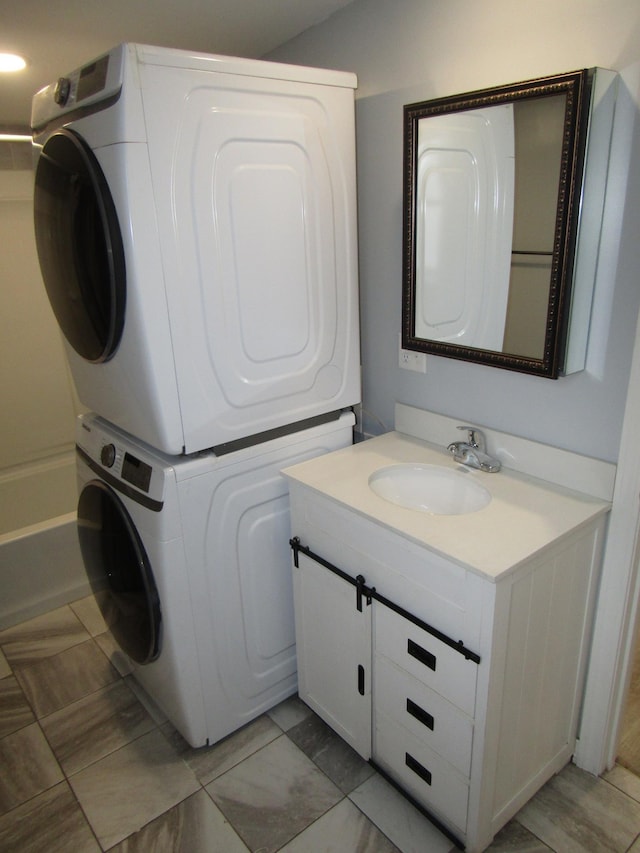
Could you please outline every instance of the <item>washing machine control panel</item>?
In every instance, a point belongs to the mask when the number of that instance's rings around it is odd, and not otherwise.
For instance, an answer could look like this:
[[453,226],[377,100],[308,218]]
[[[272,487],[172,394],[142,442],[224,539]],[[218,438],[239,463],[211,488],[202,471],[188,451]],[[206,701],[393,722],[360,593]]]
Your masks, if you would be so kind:
[[138,459],[128,452],[125,452],[122,467],[122,479],[130,483],[143,491],[148,492],[150,484],[152,472],[152,467]]
[[92,415],[84,415],[78,420],[77,437],[77,446],[85,456],[91,468],[117,489],[120,483],[130,490],[155,501],[163,501],[165,473],[162,464],[157,464],[155,459],[144,447],[140,446],[120,435],[115,428],[111,428]]

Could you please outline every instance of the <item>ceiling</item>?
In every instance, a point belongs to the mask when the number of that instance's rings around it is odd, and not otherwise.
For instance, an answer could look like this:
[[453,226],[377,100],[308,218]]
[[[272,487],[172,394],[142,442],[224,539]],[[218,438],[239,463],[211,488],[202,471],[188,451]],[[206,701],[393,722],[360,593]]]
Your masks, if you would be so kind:
[[123,41],[138,42],[211,53],[258,58],[347,5],[352,0],[17,0],[0,0],[0,50],[22,54],[28,61],[27,71],[0,76],[0,130],[25,131],[29,126],[32,95],[41,88]]

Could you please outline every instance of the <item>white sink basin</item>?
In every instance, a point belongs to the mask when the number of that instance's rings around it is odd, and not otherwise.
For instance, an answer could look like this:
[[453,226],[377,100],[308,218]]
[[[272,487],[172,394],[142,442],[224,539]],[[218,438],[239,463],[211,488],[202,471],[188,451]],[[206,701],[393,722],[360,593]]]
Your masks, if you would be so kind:
[[475,512],[486,506],[491,500],[491,493],[475,480],[470,473],[453,470],[439,465],[406,463],[387,466],[376,470],[369,478],[369,486],[377,495],[390,502],[403,507],[439,515],[454,515]]

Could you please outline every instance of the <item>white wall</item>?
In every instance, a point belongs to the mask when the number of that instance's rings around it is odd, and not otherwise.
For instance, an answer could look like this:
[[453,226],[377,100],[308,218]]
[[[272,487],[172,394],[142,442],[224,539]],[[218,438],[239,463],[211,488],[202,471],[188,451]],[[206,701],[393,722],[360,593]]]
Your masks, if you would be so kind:
[[[614,462],[617,458],[639,299],[640,241],[640,184],[636,169],[628,171],[633,147],[637,159],[639,128],[635,127],[640,75],[640,4],[635,0],[540,0],[524,3],[502,0],[356,0],[349,6],[269,55],[268,59],[354,71],[358,74],[357,113],[361,308],[364,406],[375,416],[364,424],[372,432],[382,431],[374,417],[392,429],[394,401],[428,408],[461,420],[493,427]],[[397,367],[397,345],[401,324],[402,225],[402,106],[406,103],[593,66],[612,68],[622,73],[622,91],[616,116],[613,158],[587,370],[556,381],[430,356],[426,375],[409,373]]]
[[78,409],[59,331],[47,299],[38,264],[33,229],[33,172],[25,170],[0,170],[0,397],[1,403],[0,434],[0,535],[75,510],[76,503],[74,443],[75,416]]

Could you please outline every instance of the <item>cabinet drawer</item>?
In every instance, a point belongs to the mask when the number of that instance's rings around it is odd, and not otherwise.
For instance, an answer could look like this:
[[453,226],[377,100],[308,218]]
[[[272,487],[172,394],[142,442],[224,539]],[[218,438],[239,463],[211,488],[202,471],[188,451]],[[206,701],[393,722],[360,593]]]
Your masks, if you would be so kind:
[[469,792],[468,781],[440,756],[428,748],[419,740],[388,717],[379,714],[375,728],[374,759],[387,772],[412,796],[426,808],[458,829],[463,835],[466,831],[468,796]]
[[386,607],[377,605],[374,612],[375,626],[375,653],[384,655],[444,697],[470,716],[474,715],[477,672],[478,665],[408,620]]
[[375,713],[381,713],[400,724],[431,749],[444,758],[467,777],[470,771],[473,734],[473,723],[471,719],[430,688],[393,664],[385,657],[377,655],[374,664]]

